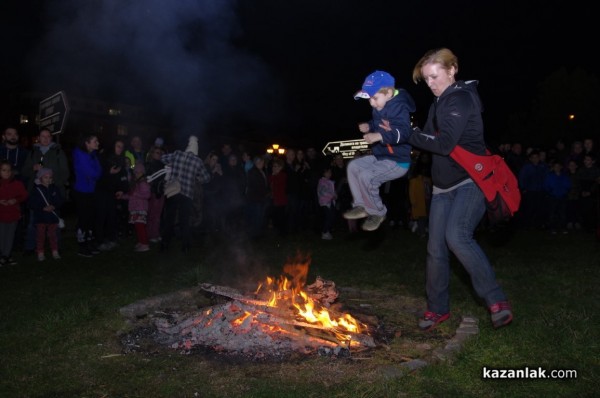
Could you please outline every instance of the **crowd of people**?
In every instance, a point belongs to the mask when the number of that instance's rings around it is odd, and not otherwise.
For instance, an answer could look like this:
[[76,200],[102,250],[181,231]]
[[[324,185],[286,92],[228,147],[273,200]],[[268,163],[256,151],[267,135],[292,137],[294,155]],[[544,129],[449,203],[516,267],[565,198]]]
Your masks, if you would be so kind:
[[[52,258],[60,261],[63,218],[60,210],[66,202],[73,202],[77,221],[73,229],[78,243],[77,255],[87,258],[112,250],[120,244],[130,244],[135,252],[148,252],[154,244],[157,250],[168,253],[174,240],[180,240],[180,249],[186,254],[202,234],[262,239],[270,229],[281,239],[305,231],[317,232],[323,240],[332,240],[336,231],[375,231],[387,220],[389,227],[403,227],[427,239],[427,281],[428,309],[419,322],[421,330],[430,330],[449,318],[449,252],[454,253],[471,276],[475,290],[490,310],[493,327],[501,327],[512,322],[512,308],[496,280],[491,264],[475,240],[473,232],[479,226],[485,227],[485,202],[482,192],[462,167],[448,156],[456,144],[480,155],[486,152],[477,82],[457,80],[458,60],[448,48],[428,51],[414,67],[413,81],[424,81],[436,97],[422,131],[410,127],[410,114],[416,107],[408,92],[395,86],[393,76],[381,70],[368,76],[354,98],[366,98],[373,109],[373,119],[357,125],[371,149],[348,161],[339,153],[327,158],[314,148],[287,148],[283,155],[254,154],[230,142],[200,155],[197,136],[188,136],[186,148],[168,151],[160,137],[149,147],[144,146],[144,137],[136,136],[104,143],[94,134],[85,135],[72,151],[66,154],[48,129],[40,131],[33,148],[20,147],[17,128],[4,128],[0,150],[0,266],[16,263],[11,253],[19,249],[36,255],[38,261],[45,261],[48,244]],[[598,232],[600,211],[600,170],[593,138],[570,142],[570,151],[561,139],[553,147],[533,146],[523,150],[521,143],[503,144],[491,150],[501,154],[516,176],[522,193],[521,207],[513,221],[515,228],[546,229],[553,234],[565,234],[571,231]]]
[[[0,155],[3,163],[2,200],[16,200],[2,219],[2,263],[14,263],[11,253],[14,247],[45,260],[46,238],[53,258],[60,259],[58,243],[61,233],[61,208],[69,200],[74,205],[77,221],[76,237],[80,256],[87,257],[114,249],[124,237],[136,235],[135,251],[148,252],[154,243],[160,250],[167,251],[173,238],[180,239],[183,252],[189,251],[194,238],[202,234],[244,234],[253,239],[261,239],[271,228],[280,238],[302,231],[318,232],[323,240],[333,239],[336,231],[357,232],[360,226],[367,231],[376,229],[386,219],[388,227],[408,229],[423,238],[428,236],[432,192],[431,153],[414,147],[411,152],[410,167],[402,177],[383,180],[374,185],[379,204],[373,208],[381,213],[375,227],[369,226],[360,187],[353,190],[347,167],[358,169],[358,164],[337,154],[327,158],[314,148],[288,149],[284,155],[252,154],[228,142],[200,157],[197,144],[191,136],[188,148],[167,153],[161,138],[146,149],[137,135],[128,141],[118,138],[105,147],[95,135],[86,136],[70,155],[64,151],[48,130],[41,130],[32,149],[19,147],[17,129],[10,127],[4,130]],[[571,231],[595,232],[598,225],[598,201],[600,169],[596,164],[593,138],[572,142],[570,151],[565,150],[563,141],[559,140],[554,147],[529,147],[523,150],[521,143],[501,144],[497,148],[518,178],[522,196],[522,205],[513,222],[515,228],[548,230],[551,234],[565,234]],[[168,198],[164,191],[169,174],[160,172],[167,166],[173,179],[177,178],[181,185],[179,193]],[[363,163],[373,154],[360,154],[357,158]],[[16,189],[13,180],[20,181],[25,189]],[[485,218],[479,226],[485,227]]]
[[518,179],[522,197],[521,207],[514,220],[517,228],[548,230],[553,234],[566,234],[571,231],[582,230],[589,233],[598,233],[600,210],[599,194],[600,178],[600,168],[597,163],[598,153],[594,140],[591,136],[580,140],[573,140],[568,149],[563,139],[559,139],[552,146],[530,146],[524,149],[520,142],[499,145],[497,149]]

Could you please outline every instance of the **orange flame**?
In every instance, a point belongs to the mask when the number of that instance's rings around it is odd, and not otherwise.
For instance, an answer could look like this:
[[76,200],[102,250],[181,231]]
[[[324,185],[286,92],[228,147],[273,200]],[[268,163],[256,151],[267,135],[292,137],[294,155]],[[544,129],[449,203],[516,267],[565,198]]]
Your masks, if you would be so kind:
[[264,290],[264,294],[269,297],[267,306],[287,308],[290,302],[297,319],[333,332],[338,340],[348,343],[351,336],[346,332],[361,333],[368,329],[349,314],[343,314],[336,319],[332,319],[330,312],[319,303],[312,299],[303,289],[307,279],[310,260],[298,258],[284,266],[284,272],[288,276],[282,275],[277,279],[268,276],[264,283],[260,283],[255,293],[259,294]]

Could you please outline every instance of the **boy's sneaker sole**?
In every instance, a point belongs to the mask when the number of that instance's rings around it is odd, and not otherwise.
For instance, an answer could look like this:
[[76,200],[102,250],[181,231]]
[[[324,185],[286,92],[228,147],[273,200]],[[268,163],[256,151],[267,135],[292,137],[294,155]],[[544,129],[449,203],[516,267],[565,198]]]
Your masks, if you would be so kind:
[[345,219],[352,220],[365,218],[369,216],[367,212],[366,212],[364,208],[359,206],[352,209],[344,213],[343,216]]
[[440,324],[450,318],[450,313],[444,314],[439,314],[428,311],[426,311],[422,319],[419,320],[418,324],[420,331],[428,331],[432,330]]
[[366,231],[374,231],[378,229],[386,218],[385,216],[370,215],[365,221],[362,226],[362,229]]

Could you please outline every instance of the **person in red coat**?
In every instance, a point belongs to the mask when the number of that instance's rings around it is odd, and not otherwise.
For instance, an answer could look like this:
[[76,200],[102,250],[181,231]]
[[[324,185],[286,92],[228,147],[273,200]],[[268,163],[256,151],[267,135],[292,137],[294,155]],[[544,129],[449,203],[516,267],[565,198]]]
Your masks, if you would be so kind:
[[21,216],[21,208],[20,204],[27,199],[28,194],[23,183],[15,178],[11,163],[3,160],[0,164],[0,267],[7,264],[15,266],[16,262],[11,257],[12,248],[14,240],[16,228]]
[[268,176],[268,180],[272,197],[271,204],[271,216],[274,228],[275,228],[280,236],[284,236],[287,234],[288,230],[286,222],[286,210],[288,203],[288,198],[286,192],[288,177],[285,171],[284,172],[285,163],[282,159],[276,158],[273,162],[271,175]]

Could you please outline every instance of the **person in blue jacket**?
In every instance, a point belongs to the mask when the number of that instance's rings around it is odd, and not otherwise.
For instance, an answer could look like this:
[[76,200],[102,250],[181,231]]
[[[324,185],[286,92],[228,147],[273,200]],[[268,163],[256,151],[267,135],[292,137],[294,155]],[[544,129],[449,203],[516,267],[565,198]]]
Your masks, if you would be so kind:
[[95,211],[96,200],[95,195],[96,184],[102,173],[101,165],[98,156],[99,142],[97,136],[90,134],[84,137],[80,145],[73,150],[73,166],[75,174],[75,182],[73,188],[73,198],[76,205],[77,219],[77,238],[79,245],[78,255],[85,257],[90,257],[94,254],[100,253],[94,241]]
[[[370,146],[372,154],[353,159],[348,165],[347,170],[348,183],[353,197],[353,208],[343,214],[344,218],[351,220],[366,218],[361,229],[368,231],[377,230],[386,217],[387,209],[380,196],[380,186],[385,182],[399,178],[405,175],[410,167],[411,155],[411,145],[407,142],[412,132],[410,113],[416,110],[413,99],[406,90],[395,88],[395,80],[389,73],[382,71],[376,71],[366,77],[361,90],[354,95],[355,99],[368,99],[372,109],[372,120],[358,125],[364,139]],[[382,126],[384,119],[387,123],[385,130]]]

